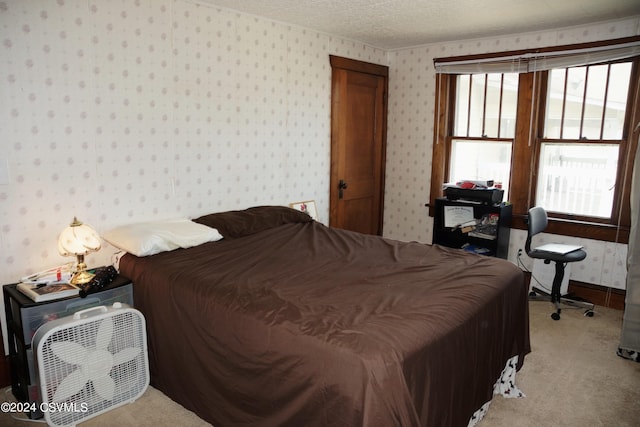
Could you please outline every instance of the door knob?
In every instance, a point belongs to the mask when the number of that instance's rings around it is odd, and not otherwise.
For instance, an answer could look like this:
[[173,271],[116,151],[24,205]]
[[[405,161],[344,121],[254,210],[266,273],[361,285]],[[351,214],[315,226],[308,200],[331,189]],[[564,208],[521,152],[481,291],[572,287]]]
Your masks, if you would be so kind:
[[344,180],[340,180],[338,185],[339,193],[339,199],[342,199],[343,197],[343,190],[347,189],[347,184]]

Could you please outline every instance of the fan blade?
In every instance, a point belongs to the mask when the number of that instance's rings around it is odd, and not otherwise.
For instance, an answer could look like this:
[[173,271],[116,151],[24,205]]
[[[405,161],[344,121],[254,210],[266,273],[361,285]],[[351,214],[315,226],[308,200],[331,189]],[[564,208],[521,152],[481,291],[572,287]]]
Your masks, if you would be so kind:
[[93,380],[93,385],[96,392],[99,396],[106,400],[112,400],[114,396],[115,388],[115,383],[113,379],[108,375],[100,377]]
[[96,341],[96,350],[106,350],[111,341],[113,333],[113,324],[112,319],[108,318],[103,320],[100,324],[97,334]]
[[65,378],[58,386],[52,398],[52,402],[58,402],[62,401],[75,394],[81,391],[84,387],[87,382],[87,380],[84,374],[81,369],[77,369]]
[[51,349],[56,356],[65,362],[70,364],[77,365],[82,364],[85,359],[87,354],[87,350],[81,345],[73,342],[67,341],[63,341],[59,342],[51,342]]
[[113,362],[113,367],[123,363],[128,362],[136,358],[141,352],[140,348],[129,347],[120,351],[114,355]]

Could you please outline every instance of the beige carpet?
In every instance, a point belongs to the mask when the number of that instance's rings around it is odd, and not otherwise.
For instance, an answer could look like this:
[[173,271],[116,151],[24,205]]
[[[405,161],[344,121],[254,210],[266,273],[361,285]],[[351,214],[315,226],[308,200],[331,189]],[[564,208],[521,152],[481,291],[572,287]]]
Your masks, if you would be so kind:
[[[553,321],[550,317],[552,306],[546,302],[530,302],[532,353],[527,356],[524,366],[517,376],[517,384],[528,397],[520,399],[506,399],[499,396],[495,397],[484,420],[480,423],[480,427],[616,426],[640,426],[640,364],[620,358],[615,354],[619,340],[622,317],[621,311],[596,307],[596,315],[592,318],[583,317],[582,310],[564,308],[561,321]],[[136,402],[114,410],[83,423],[86,427],[117,426],[206,426],[210,425],[150,387],[147,392]],[[0,413],[0,426],[28,426],[34,423],[13,419],[9,414]],[[13,397],[9,393],[3,395],[3,401]]]

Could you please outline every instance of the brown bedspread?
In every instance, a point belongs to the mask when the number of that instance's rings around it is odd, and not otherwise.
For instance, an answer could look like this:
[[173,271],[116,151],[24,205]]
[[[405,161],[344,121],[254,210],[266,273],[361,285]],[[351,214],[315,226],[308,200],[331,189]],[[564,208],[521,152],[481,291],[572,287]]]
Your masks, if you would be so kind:
[[152,385],[217,427],[232,426],[465,426],[472,413],[492,397],[492,387],[509,357],[520,354],[520,364],[529,348],[527,291],[521,270],[509,262],[429,245],[401,242],[329,228],[315,222],[282,225],[256,234],[141,258],[126,254],[120,262],[121,273],[133,280],[135,305],[147,317]]

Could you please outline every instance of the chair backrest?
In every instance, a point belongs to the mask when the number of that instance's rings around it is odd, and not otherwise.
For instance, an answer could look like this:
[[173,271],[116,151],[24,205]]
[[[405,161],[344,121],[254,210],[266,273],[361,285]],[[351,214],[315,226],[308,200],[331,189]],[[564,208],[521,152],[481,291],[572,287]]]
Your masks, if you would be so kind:
[[533,236],[545,230],[547,226],[548,222],[546,211],[541,207],[534,207],[528,210],[528,233],[527,238],[525,244],[525,251],[530,254],[531,248],[531,241]]

